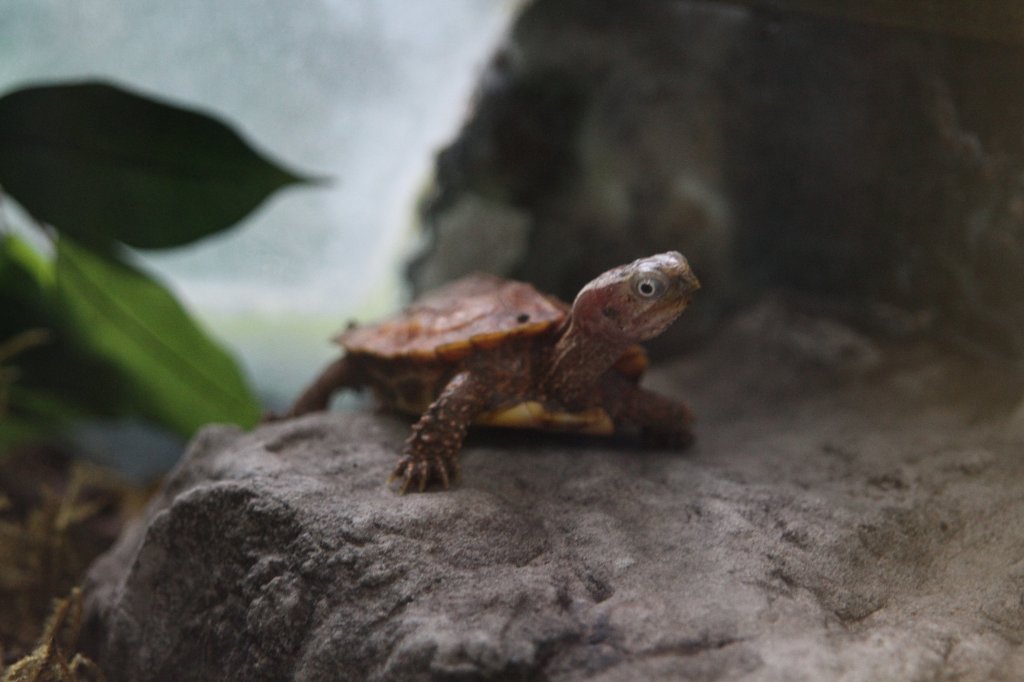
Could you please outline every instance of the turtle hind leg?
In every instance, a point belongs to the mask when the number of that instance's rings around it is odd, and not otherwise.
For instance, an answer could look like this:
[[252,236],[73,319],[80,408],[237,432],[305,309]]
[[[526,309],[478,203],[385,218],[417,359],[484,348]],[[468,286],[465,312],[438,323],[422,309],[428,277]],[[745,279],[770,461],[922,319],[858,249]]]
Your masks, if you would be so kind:
[[320,374],[299,396],[285,415],[286,418],[296,417],[307,413],[325,410],[333,393],[342,388],[358,388],[365,384],[361,374],[350,356],[343,356],[330,364]]
[[612,391],[606,391],[606,408],[616,422],[633,425],[640,428],[645,443],[660,447],[684,448],[692,444],[694,437],[691,428],[693,421],[692,412],[685,402],[669,398],[653,391],[647,390],[623,381],[621,385],[616,385]]
[[395,467],[388,481],[402,480],[398,491],[403,494],[412,488],[422,492],[431,481],[439,481],[446,490],[459,473],[459,453],[470,423],[487,406],[488,386],[470,373],[465,371],[455,375],[449,382],[412,428],[412,433],[405,444],[405,454]]

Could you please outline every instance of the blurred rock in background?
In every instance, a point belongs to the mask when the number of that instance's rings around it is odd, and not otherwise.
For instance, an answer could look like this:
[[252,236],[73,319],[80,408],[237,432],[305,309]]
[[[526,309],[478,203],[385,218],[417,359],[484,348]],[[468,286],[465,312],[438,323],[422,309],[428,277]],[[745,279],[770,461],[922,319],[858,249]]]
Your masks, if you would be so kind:
[[[822,296],[861,311],[892,304],[975,348],[1018,359],[1024,354],[1024,92],[1019,86],[1024,54],[1018,34],[998,28],[998,13],[959,25],[946,13],[850,9],[871,23],[722,3],[537,0],[525,11],[479,86],[476,106],[458,138],[438,156],[436,185],[422,212],[432,243],[410,270],[417,290],[482,267],[527,280],[568,297],[595,273],[628,259],[671,248],[687,253],[706,287],[689,320],[661,345],[663,351],[768,288],[785,287]],[[458,244],[491,244],[485,257]]]

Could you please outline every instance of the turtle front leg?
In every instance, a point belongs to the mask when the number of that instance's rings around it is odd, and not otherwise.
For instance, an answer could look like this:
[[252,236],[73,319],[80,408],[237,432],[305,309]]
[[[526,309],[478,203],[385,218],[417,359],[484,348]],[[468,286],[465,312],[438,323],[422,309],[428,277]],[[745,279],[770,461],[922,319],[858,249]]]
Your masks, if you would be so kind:
[[690,445],[694,439],[691,427],[693,420],[692,412],[686,403],[634,385],[623,382],[606,393],[606,407],[617,423],[621,421],[639,427],[644,440],[658,446],[683,448]]
[[488,393],[486,385],[477,379],[470,372],[466,371],[455,375],[412,428],[412,433],[405,443],[405,456],[398,462],[387,483],[401,479],[400,493],[404,494],[412,485],[422,492],[432,480],[438,480],[446,490],[459,473],[458,456],[469,425],[472,421],[485,407]]

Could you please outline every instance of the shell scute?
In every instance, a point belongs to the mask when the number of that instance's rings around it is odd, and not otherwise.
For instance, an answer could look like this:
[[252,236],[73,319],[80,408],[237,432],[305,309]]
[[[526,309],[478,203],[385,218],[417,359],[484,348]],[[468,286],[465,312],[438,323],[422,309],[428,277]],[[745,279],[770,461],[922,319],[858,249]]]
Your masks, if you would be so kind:
[[502,279],[491,275],[475,274],[460,279],[425,296],[394,317],[376,324],[349,329],[335,339],[351,353],[363,353],[382,358],[408,358],[416,360],[439,359],[450,362],[463,358],[477,350],[496,348],[511,338],[527,337],[541,334],[560,324],[566,317],[569,306],[555,298],[542,294],[529,284]]

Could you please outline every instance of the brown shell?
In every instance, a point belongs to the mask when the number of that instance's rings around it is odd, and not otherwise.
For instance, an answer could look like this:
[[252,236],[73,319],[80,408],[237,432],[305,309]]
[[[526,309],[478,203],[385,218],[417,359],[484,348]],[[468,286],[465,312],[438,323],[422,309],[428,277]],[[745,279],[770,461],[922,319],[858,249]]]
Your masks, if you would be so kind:
[[382,358],[440,359],[452,362],[471,353],[476,349],[494,348],[512,337],[532,336],[548,331],[562,322],[570,309],[567,304],[539,292],[529,284],[506,280],[488,274],[472,274],[431,292],[391,319],[372,325],[350,329],[335,339],[351,353],[363,353]]

